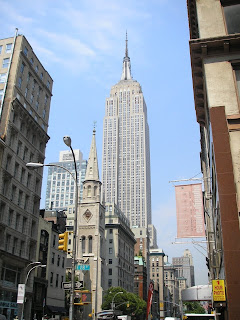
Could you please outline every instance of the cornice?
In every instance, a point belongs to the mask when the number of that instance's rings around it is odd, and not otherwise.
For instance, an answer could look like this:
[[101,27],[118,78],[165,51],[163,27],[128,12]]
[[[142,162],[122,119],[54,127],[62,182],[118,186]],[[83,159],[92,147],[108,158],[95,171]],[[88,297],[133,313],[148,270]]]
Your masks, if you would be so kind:
[[192,72],[193,86],[195,105],[197,120],[200,125],[205,126],[205,117],[204,94],[204,79],[203,60],[206,58],[217,58],[236,54],[240,54],[240,34],[235,34],[233,35],[228,35],[220,37],[203,39],[191,39],[189,42],[190,48],[191,62]]

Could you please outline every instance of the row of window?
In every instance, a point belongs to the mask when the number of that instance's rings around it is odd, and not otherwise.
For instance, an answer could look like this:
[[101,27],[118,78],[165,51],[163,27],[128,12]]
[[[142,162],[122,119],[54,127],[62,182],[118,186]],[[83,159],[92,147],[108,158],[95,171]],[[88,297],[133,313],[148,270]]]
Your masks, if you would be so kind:
[[5,47],[5,52],[4,50],[4,46],[2,45],[0,45],[0,54],[4,53],[3,52],[7,53],[11,53],[12,49],[12,43],[8,43],[10,44],[6,44]]

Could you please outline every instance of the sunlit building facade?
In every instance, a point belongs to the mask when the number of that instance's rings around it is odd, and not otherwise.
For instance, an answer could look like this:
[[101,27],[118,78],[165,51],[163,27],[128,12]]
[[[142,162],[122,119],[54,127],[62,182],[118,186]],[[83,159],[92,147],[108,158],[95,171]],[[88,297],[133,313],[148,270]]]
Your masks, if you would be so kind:
[[103,194],[106,202],[114,202],[128,218],[131,226],[146,227],[151,223],[151,194],[150,171],[149,129],[147,118],[147,108],[140,84],[132,78],[131,72],[130,59],[128,55],[127,39],[125,56],[123,60],[123,69],[121,79],[116,85],[112,86],[110,93],[110,97],[106,99],[104,123],[103,128],[103,147],[102,170]]

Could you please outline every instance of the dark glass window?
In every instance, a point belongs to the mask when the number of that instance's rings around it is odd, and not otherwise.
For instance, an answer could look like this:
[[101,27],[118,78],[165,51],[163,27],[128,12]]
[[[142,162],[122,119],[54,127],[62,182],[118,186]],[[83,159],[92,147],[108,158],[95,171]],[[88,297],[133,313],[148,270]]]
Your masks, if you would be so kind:
[[240,4],[236,4],[234,5],[226,6],[224,7],[224,11],[227,27],[228,32],[229,34],[240,33]]

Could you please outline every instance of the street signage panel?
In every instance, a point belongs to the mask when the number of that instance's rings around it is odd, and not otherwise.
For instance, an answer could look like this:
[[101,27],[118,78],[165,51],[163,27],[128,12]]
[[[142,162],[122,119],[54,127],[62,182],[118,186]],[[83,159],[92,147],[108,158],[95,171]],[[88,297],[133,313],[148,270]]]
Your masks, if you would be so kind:
[[83,288],[84,284],[83,286],[83,281],[79,281],[75,282],[75,289],[79,289]]
[[19,304],[23,304],[24,300],[25,292],[25,284],[18,284],[18,288],[17,303]]
[[81,270],[85,271],[86,270],[90,270],[90,265],[86,264],[79,264],[77,265],[76,266],[76,270]]
[[62,284],[62,288],[65,290],[70,290],[71,288],[71,282],[63,282]]
[[224,280],[212,280],[213,299],[213,301],[226,301],[225,290],[225,285]]

